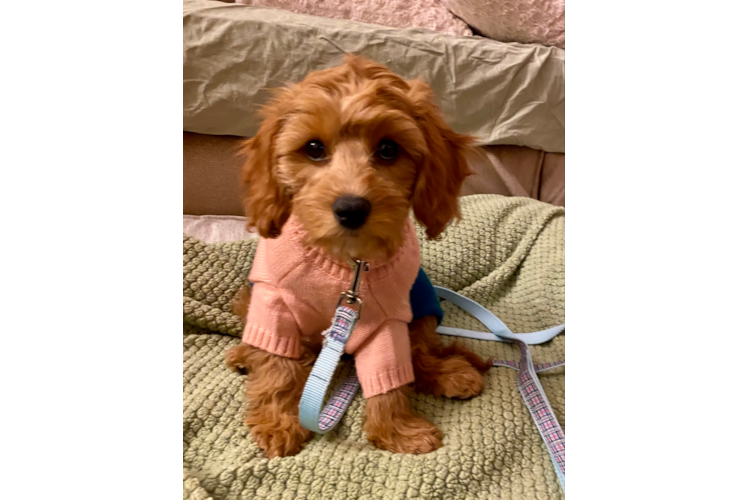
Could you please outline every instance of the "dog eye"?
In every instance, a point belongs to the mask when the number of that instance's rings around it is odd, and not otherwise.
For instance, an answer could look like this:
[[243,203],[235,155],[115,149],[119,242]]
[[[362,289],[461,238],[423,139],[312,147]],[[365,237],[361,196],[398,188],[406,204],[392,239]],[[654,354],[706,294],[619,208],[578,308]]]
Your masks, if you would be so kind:
[[383,139],[379,144],[377,148],[377,154],[381,159],[389,161],[395,159],[398,154],[399,147],[394,141],[387,139]]
[[325,146],[321,141],[317,140],[310,140],[305,146],[305,151],[308,158],[314,161],[319,161],[324,160],[326,156],[325,151]]

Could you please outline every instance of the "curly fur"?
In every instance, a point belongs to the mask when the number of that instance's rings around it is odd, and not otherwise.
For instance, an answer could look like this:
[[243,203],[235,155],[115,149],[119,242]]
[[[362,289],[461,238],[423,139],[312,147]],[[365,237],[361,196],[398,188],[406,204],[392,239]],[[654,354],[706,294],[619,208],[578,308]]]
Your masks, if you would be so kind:
[[[255,227],[263,238],[277,238],[292,212],[301,222],[307,234],[307,245],[318,247],[335,259],[359,258],[371,261],[389,258],[401,245],[404,224],[411,208],[430,239],[437,237],[460,213],[457,199],[462,182],[470,172],[464,158],[473,139],[453,132],[442,117],[428,85],[419,81],[407,82],[380,65],[349,55],[342,66],[312,73],[299,84],[277,91],[275,98],[263,109],[264,120],[257,134],[244,145],[243,152],[247,156],[242,175],[245,191],[244,203],[249,227]],[[299,426],[298,405],[304,385],[320,346],[305,338],[300,359],[285,358],[242,344],[227,353],[227,365],[247,374],[246,391],[249,402],[246,420],[257,443],[271,457],[296,454],[311,434]],[[445,347],[437,336],[435,318],[423,318],[409,325],[417,390],[439,396],[466,398],[480,394],[483,384],[481,372],[488,364],[458,343]],[[407,386],[367,399],[365,430],[370,441],[382,449],[400,453],[427,453],[441,446],[441,433],[434,425],[411,411]],[[337,198],[348,195],[366,198],[372,206],[365,224],[356,230],[344,229],[335,218],[331,207]],[[399,144],[399,156],[385,161],[375,155],[376,146],[385,138]],[[313,139],[325,143],[327,154],[323,161],[313,161],[305,154],[305,145]],[[237,296],[234,311],[244,316],[250,299],[248,287]]]

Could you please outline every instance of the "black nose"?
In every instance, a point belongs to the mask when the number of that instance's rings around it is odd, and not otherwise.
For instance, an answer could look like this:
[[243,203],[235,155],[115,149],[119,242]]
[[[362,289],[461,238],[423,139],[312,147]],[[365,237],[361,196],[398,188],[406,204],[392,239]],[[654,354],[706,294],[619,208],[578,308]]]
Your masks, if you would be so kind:
[[334,202],[332,208],[336,218],[341,225],[348,229],[356,229],[361,227],[365,222],[371,210],[371,203],[366,199],[361,197],[349,196],[342,196]]

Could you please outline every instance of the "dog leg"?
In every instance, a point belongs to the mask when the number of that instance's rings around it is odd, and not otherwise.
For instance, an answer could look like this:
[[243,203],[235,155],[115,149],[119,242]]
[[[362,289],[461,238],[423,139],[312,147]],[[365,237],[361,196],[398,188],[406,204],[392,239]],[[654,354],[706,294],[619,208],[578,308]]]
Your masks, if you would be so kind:
[[490,360],[485,360],[471,351],[461,343],[455,342],[448,346],[443,345],[436,331],[437,325],[436,317],[425,317],[411,323],[409,327],[411,346],[415,376],[415,387],[418,392],[429,394],[439,397],[444,396],[452,398],[466,399],[480,394],[483,389],[483,378],[481,373],[487,370],[492,366]]
[[424,418],[417,416],[413,414],[408,396],[409,388],[404,386],[379,395],[366,399],[366,420],[363,428],[367,435],[368,439],[375,447],[395,453],[416,454],[428,453],[441,447],[441,433],[437,427]]
[[244,320],[247,314],[251,297],[251,287],[248,282],[240,287],[231,303],[232,313]]
[[264,451],[268,458],[289,456],[298,453],[304,444],[311,436],[311,432],[301,427],[298,416],[298,406],[305,383],[314,362],[315,356],[314,350],[302,344],[302,355],[300,359],[292,359],[276,355],[242,343],[227,352],[227,365],[239,371],[243,370],[247,372],[246,391],[248,406],[245,420],[255,441]]

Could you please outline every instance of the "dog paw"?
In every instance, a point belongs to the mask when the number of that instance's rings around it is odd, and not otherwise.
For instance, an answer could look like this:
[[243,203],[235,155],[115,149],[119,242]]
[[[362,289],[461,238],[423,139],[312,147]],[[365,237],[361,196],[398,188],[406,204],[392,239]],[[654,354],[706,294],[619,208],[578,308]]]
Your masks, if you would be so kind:
[[256,419],[249,417],[246,422],[250,427],[250,432],[254,440],[265,453],[267,458],[284,457],[295,455],[300,452],[304,444],[311,435],[310,431],[301,427],[297,416],[286,414],[281,414],[273,421],[257,422]]
[[482,392],[484,385],[484,381],[480,372],[473,365],[468,365],[456,371],[440,374],[437,378],[437,383],[444,396],[450,398],[467,399],[478,395]]
[[416,391],[429,394],[438,397],[443,397],[462,399],[470,398],[478,395],[482,392],[484,385],[483,377],[476,367],[461,356],[454,356],[439,360],[438,366],[434,366],[430,370],[416,373]]
[[228,350],[226,354],[226,365],[233,370],[241,374],[247,374],[250,365],[249,358],[253,348],[248,345],[243,343]]
[[459,357],[463,358],[480,372],[487,372],[492,366],[492,359],[488,358],[484,358],[474,353],[461,342],[456,340],[455,342],[441,350],[440,357],[442,358]]
[[414,416],[407,419],[397,420],[385,428],[367,430],[368,438],[371,443],[378,448],[394,453],[413,454],[424,454],[434,451],[442,446],[442,434],[436,426],[424,419]]
[[485,358],[481,357],[474,353],[468,350],[463,350],[465,351],[460,353],[470,364],[480,372],[483,373],[489,370],[493,365],[493,359],[489,358]]

